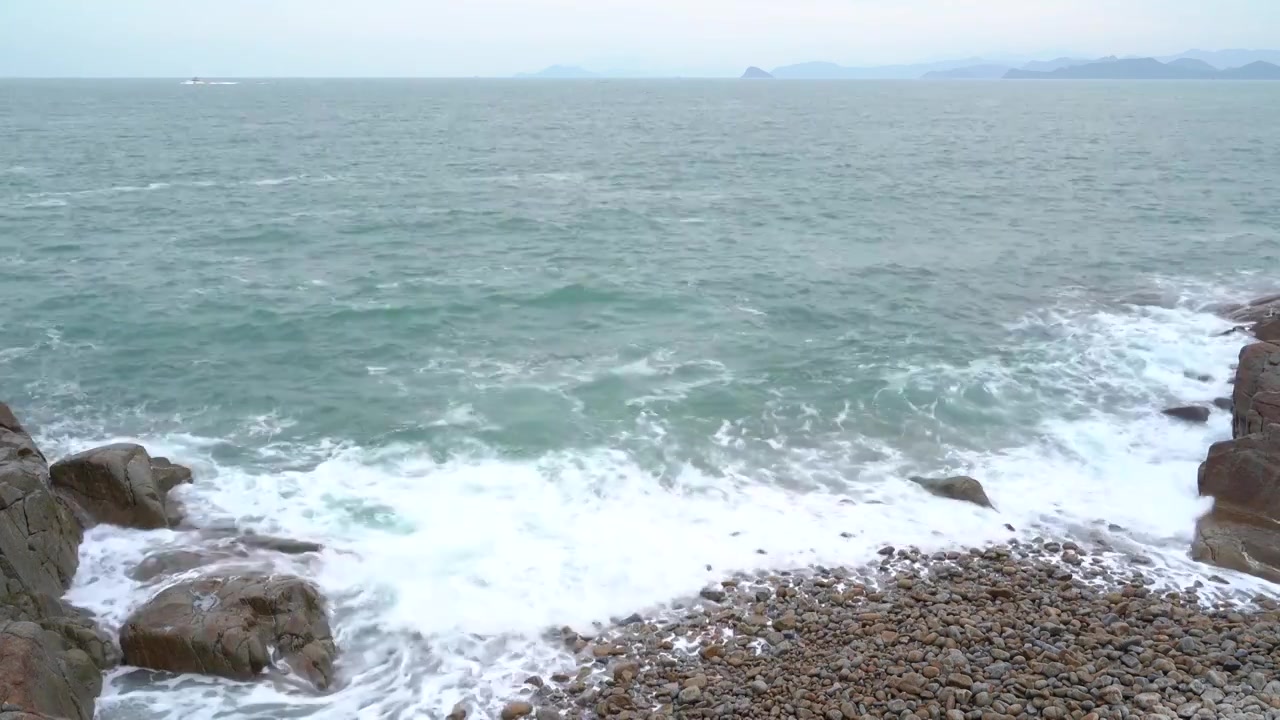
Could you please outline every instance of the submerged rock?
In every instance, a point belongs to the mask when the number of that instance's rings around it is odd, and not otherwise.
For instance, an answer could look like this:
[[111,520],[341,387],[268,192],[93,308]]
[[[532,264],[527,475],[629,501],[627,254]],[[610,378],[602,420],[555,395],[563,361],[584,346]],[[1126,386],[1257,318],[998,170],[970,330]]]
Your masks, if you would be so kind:
[[190,481],[190,471],[163,458],[158,465],[141,446],[134,444],[115,444],[89,450],[56,462],[50,469],[53,486],[73,503],[82,516],[92,523],[102,523],[141,529],[172,528],[182,520],[179,506],[167,499],[168,492],[176,483]]
[[130,578],[143,582],[174,575],[230,559],[247,557],[246,553],[222,549],[171,549],[158,551],[149,554],[136,566],[127,573]]
[[1183,406],[1164,409],[1162,414],[1172,417],[1190,422],[1201,423],[1206,423],[1210,416],[1210,411],[1208,408],[1199,406]]
[[328,689],[333,679],[333,661],[336,651],[322,596],[314,586],[298,577],[252,575],[228,577],[208,576],[167,587],[128,618],[121,631],[120,642],[126,664],[178,673],[200,673],[250,681],[270,665],[274,649],[288,666],[320,690]]
[[934,479],[912,476],[911,480],[935,496],[968,502],[984,507],[994,509],[981,483],[975,479],[967,476],[960,476]]

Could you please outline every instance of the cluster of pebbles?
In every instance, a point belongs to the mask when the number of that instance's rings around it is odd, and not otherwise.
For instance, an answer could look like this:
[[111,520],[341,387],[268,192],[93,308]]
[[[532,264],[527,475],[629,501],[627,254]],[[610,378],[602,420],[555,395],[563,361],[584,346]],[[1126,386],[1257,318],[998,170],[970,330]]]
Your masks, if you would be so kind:
[[915,550],[881,549],[881,561],[864,572],[819,568],[801,573],[776,573],[725,581],[673,616],[653,622],[634,616],[592,637],[563,628],[562,639],[580,661],[578,672],[530,679],[521,699],[502,709],[502,719],[604,718],[654,720],[682,718],[764,718],[784,720],[859,720],[870,718],[967,720],[1153,718],[1280,720],[1280,604],[1268,597],[1213,603],[1202,586],[1168,590],[1140,571],[1119,571],[1099,553],[1089,553],[1073,544],[1035,540],[961,552],[925,554]]

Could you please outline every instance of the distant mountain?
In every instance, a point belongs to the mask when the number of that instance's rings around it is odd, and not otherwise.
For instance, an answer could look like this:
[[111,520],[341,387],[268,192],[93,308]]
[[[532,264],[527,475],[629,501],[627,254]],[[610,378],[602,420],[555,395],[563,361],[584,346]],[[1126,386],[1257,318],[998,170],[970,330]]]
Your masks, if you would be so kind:
[[1170,67],[1175,67],[1190,73],[1195,73],[1205,77],[1211,76],[1218,72],[1217,68],[1202,60],[1190,58],[1178,58],[1167,63]]
[[774,79],[773,75],[755,66],[750,66],[741,77],[744,79]]
[[991,64],[981,64],[943,71],[934,71],[925,73],[921,78],[932,80],[989,79],[998,79],[1003,77],[1011,68],[1005,65]]
[[1217,51],[1209,51],[1193,49],[1177,55],[1156,58],[1166,62],[1181,59],[1189,59],[1200,60],[1218,69],[1228,69],[1242,67],[1260,61],[1280,66],[1280,50],[1261,49],[1257,50],[1239,49],[1229,49]]
[[1248,80],[1280,80],[1280,65],[1262,61],[1255,61],[1244,66],[1219,71],[1215,77],[1221,79]]
[[516,75],[517,78],[532,79],[577,79],[596,78],[601,77],[596,74],[575,66],[554,65],[534,73],[521,73]]
[[929,72],[946,71],[977,65],[983,62],[981,58],[967,58],[958,60],[917,64],[891,65],[868,67],[847,67],[828,62],[811,62],[779,67],[773,70],[771,74],[780,79],[916,79]]
[[1096,62],[1099,61],[1090,59],[1063,57],[1059,57],[1052,60],[1044,61],[1033,61],[1026,63],[1019,68],[1023,70],[1037,72],[1050,72],[1064,68]]
[[1010,70],[1004,77],[1008,79],[1113,79],[1136,80],[1241,79],[1280,79],[1280,66],[1264,62],[1255,62],[1243,67],[1226,70],[1218,70],[1204,62],[1189,58],[1181,58],[1169,63],[1163,63],[1153,58],[1110,60],[1063,68],[1050,72],[1036,72],[1018,69]]

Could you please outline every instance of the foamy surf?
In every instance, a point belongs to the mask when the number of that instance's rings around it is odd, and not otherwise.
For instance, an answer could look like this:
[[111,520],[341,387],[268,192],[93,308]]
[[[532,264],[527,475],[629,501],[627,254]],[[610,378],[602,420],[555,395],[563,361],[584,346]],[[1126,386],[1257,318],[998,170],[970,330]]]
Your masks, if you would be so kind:
[[[197,484],[180,490],[196,524],[236,523],[249,530],[324,541],[326,549],[316,561],[277,558],[280,569],[313,577],[329,597],[342,656],[340,689],[323,697],[308,696],[282,682],[246,684],[203,678],[154,679],[123,668],[112,675],[100,706],[103,718],[135,713],[164,718],[277,717],[283,713],[318,718],[405,718],[442,714],[460,700],[492,711],[530,674],[548,674],[573,663],[544,633],[563,624],[587,629],[637,611],[651,614],[727,575],[764,569],[864,564],[885,544],[938,550],[1040,535],[1109,543],[1119,564],[1135,561],[1170,584],[1185,585],[1219,574],[1230,582],[1221,591],[1242,597],[1267,588],[1261,581],[1191,562],[1186,555],[1196,517],[1207,508],[1196,493],[1195,472],[1209,443],[1229,436],[1229,413],[1215,411],[1207,425],[1190,425],[1159,415],[1162,407],[1229,395],[1227,379],[1240,340],[1218,334],[1229,325],[1200,309],[1209,296],[1187,292],[1165,304],[1093,302],[1077,296],[1009,325],[1009,346],[992,349],[1007,360],[907,368],[884,393],[931,387],[939,399],[927,412],[937,419],[978,388],[997,405],[1040,413],[1013,442],[990,448],[942,444],[924,456],[859,433],[847,403],[830,422],[844,431],[835,441],[793,447],[783,438],[762,438],[776,452],[768,464],[754,464],[739,426],[723,425],[712,442],[727,452],[718,468],[680,461],[660,471],[625,448],[554,451],[523,461],[483,450],[442,460],[418,445],[363,447],[330,441],[303,447],[269,441],[289,420],[254,417],[244,436],[267,438],[252,466],[223,465],[214,459],[227,440],[172,435],[138,440],[197,469]],[[193,535],[164,531],[137,533],[97,527],[85,540],[81,572],[69,596],[115,627],[155,589],[123,575],[155,547],[197,542]],[[983,480],[998,513],[934,497],[905,479],[912,474],[968,473]],[[581,383],[607,376],[646,378],[672,373],[679,363],[660,353],[597,369],[578,368]],[[458,405],[432,425],[490,428],[470,405]],[[645,410],[646,437],[658,453],[670,439],[663,418]],[[91,444],[88,438],[43,438],[59,452]],[[822,422],[821,410],[805,406],[806,422]]]

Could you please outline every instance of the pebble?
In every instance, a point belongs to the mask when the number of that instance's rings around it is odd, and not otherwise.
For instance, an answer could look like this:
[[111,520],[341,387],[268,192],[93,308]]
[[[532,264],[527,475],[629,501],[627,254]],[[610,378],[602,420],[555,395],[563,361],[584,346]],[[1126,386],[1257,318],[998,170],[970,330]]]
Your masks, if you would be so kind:
[[[1136,564],[1123,570],[1097,561],[1095,551],[1070,543],[1012,541],[1002,546],[927,554],[911,548],[882,547],[878,561],[863,568],[818,568],[744,576],[702,591],[702,598],[717,604],[680,609],[678,615],[604,628],[590,647],[598,662],[570,683],[562,673],[534,697],[543,707],[565,718],[604,717],[616,720],[674,720],[678,718],[737,718],[764,720],[1015,720],[1038,717],[1047,720],[1242,719],[1280,720],[1280,605],[1259,603],[1260,609],[1202,606],[1195,588],[1162,588]],[[608,660],[615,662],[607,673],[590,672]]]

